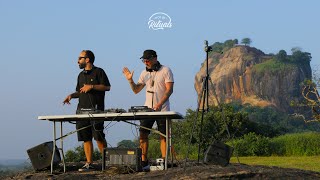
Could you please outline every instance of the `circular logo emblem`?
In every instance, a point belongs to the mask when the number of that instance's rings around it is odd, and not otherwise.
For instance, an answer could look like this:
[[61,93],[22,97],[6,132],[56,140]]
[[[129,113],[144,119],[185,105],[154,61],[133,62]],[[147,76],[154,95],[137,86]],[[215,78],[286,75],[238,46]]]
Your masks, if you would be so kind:
[[158,13],[154,13],[149,19],[148,23],[149,29],[156,30],[162,30],[166,28],[171,28],[172,26],[172,24],[170,16],[165,13],[161,12],[156,12]]

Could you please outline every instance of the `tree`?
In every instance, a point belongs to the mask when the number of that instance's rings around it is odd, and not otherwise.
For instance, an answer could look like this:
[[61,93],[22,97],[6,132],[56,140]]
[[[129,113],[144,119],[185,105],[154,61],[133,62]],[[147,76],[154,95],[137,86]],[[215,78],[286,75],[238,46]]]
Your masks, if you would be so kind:
[[[81,145],[79,146],[74,148],[74,150],[68,150],[65,154],[65,161],[68,162],[75,162],[86,161],[83,145]],[[98,149],[95,149],[93,153],[93,159],[94,161],[97,160],[101,159],[101,155]]]
[[[235,112],[232,106],[228,105],[223,105],[222,109],[218,107],[211,107],[209,112],[204,115],[202,134],[202,142],[200,142],[202,149],[206,148],[215,140],[225,141],[230,138],[242,134],[248,121],[248,117],[246,113],[240,112]],[[194,135],[191,144],[193,146],[200,141],[200,138],[196,132],[199,132],[201,116],[198,116],[198,119],[196,121],[196,129],[192,130],[194,120],[195,120],[197,112],[192,110],[188,109],[187,114],[184,121],[180,121],[173,123],[173,129],[172,127],[173,140],[177,142],[173,143],[176,145],[176,150],[182,149],[186,150],[185,147],[189,145],[190,138],[191,132]]]
[[291,61],[297,63],[303,64],[308,63],[310,62],[312,58],[310,53],[306,52],[298,51],[299,50],[295,51],[294,51],[291,57]]
[[117,143],[118,148],[119,147],[124,148],[134,148],[138,147],[138,144],[137,144],[131,140],[123,140]]
[[248,45],[249,47],[251,43],[252,42],[250,38],[243,38],[241,42],[243,44],[246,46]]
[[234,39],[234,44],[238,44],[238,39]]
[[212,47],[212,52],[214,52],[221,53],[223,49],[223,44],[219,42],[215,42],[211,47]]
[[301,93],[304,100],[303,102],[297,102],[299,103],[292,102],[291,105],[294,106],[302,107],[307,108],[306,110],[308,113],[310,109],[312,114],[311,119],[308,118],[308,114],[294,113],[293,115],[296,117],[302,118],[306,123],[313,122],[320,122],[320,96],[318,90],[320,86],[320,77],[318,69],[313,70],[313,76],[312,80],[305,80],[303,84],[302,83],[302,88]]
[[295,47],[291,48],[291,50],[292,54],[298,51],[302,51],[302,48],[298,47]]
[[304,98],[306,102],[305,103],[307,106],[311,108],[312,112],[312,120],[306,120],[306,122],[309,122],[316,121],[320,122],[320,97],[317,89],[317,85],[316,83],[309,80],[304,83],[302,90],[302,95]]
[[287,54],[285,50],[280,50],[278,54],[276,56],[277,60],[282,61],[286,61],[287,59]]
[[238,43],[238,40],[237,39],[233,40],[229,39],[231,40],[226,40],[224,43],[224,48],[230,49],[231,48],[236,44]]
[[227,40],[223,43],[219,42],[215,42],[212,46],[211,44],[212,50],[212,52],[220,53],[224,53],[223,52],[228,50],[234,46],[236,44],[238,44],[238,39],[233,39],[235,40],[230,39],[228,40]]

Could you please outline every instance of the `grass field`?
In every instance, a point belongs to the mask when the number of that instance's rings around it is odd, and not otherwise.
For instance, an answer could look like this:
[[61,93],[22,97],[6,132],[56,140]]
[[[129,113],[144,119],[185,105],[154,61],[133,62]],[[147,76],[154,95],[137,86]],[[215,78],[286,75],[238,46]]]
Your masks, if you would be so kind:
[[[251,165],[257,165],[274,166],[286,168],[293,168],[313,171],[320,172],[320,156],[309,156],[289,157],[284,157],[272,156],[270,157],[239,157],[240,164],[241,163]],[[236,157],[232,157],[230,160],[231,163],[236,163],[238,162]]]

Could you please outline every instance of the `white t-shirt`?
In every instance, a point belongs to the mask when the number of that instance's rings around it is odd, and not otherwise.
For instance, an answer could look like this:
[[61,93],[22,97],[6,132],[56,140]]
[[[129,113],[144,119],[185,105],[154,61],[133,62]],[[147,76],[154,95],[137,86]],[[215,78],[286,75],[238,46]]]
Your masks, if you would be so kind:
[[[160,69],[157,71],[149,72],[145,70],[141,73],[139,78],[138,83],[143,84],[145,84],[146,90],[146,97],[145,106],[148,106],[149,108],[153,108],[162,98],[166,90],[166,88],[165,83],[170,82],[174,82],[173,74],[172,73],[171,69],[167,67],[162,65]],[[162,106],[161,112],[162,111],[170,111],[170,105],[169,98]]]

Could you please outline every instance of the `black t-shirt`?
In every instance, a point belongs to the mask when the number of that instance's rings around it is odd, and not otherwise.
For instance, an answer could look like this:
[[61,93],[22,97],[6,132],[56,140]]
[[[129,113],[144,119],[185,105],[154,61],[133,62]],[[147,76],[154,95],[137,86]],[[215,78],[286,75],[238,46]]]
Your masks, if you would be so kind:
[[[110,86],[110,83],[106,74],[103,69],[94,66],[89,72],[85,70],[79,73],[77,83],[76,92],[80,92],[80,88],[85,84],[92,85],[98,85],[102,84],[106,86]],[[78,106],[78,108],[76,109],[80,110],[81,108],[90,109],[88,108],[93,108],[97,110],[104,110],[104,105],[105,91],[90,90],[89,92],[85,93],[80,93]]]

